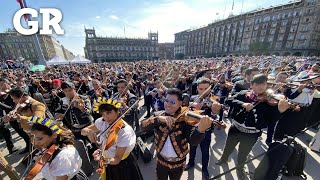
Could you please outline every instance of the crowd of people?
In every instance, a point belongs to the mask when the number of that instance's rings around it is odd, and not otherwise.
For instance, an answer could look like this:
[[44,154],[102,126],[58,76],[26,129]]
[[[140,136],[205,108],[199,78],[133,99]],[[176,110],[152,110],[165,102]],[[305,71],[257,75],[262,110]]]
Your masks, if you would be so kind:
[[[194,168],[197,145],[201,148],[202,175],[206,180],[211,177],[208,171],[210,152],[211,138],[215,128],[224,128],[226,117],[231,121],[222,155],[215,165],[219,166],[227,162],[230,155],[239,143],[237,175],[241,179],[245,179],[244,165],[248,155],[262,134],[263,130],[267,128],[267,139],[265,143],[271,148],[274,143],[278,143],[290,136],[294,136],[309,126],[318,127],[317,110],[320,106],[320,72],[319,61],[312,59],[302,60],[297,57],[231,57],[206,59],[121,62],[94,64],[51,66],[41,72],[31,72],[24,68],[2,69],[0,75],[0,106],[1,110],[0,133],[5,140],[7,148],[10,154],[18,153],[26,155],[22,162],[28,167],[22,176],[32,178],[41,172],[45,179],[87,179],[94,172],[93,161],[97,161],[96,168],[102,179],[123,180],[144,179],[134,153],[138,134],[154,132],[156,167],[154,171],[158,180],[180,180],[183,171]],[[289,157],[285,160],[279,158],[277,169],[266,167],[264,173],[255,174],[255,179],[276,179]],[[11,179],[19,179],[18,173],[6,161],[0,151],[0,170],[5,172]],[[25,142],[25,149],[19,151],[12,141],[8,123]],[[143,101],[147,114],[139,122],[139,101]],[[186,160],[188,153],[190,158]]]

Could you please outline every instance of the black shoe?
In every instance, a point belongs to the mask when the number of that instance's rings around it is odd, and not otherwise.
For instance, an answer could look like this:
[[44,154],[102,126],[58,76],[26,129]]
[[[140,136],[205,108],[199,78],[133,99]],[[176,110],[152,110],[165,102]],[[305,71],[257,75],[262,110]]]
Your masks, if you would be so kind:
[[195,167],[194,166],[194,164],[189,164],[189,163],[185,166],[184,170],[187,171],[191,168]]
[[237,169],[236,171],[237,175],[240,180],[244,180],[246,176],[245,170],[242,168],[241,169]]
[[207,170],[203,170],[202,173],[202,175],[203,179],[208,180],[210,179],[209,174]]
[[215,164],[217,165],[221,165],[227,162],[227,160],[223,159],[219,159],[218,162],[217,160]]
[[15,147],[11,148],[8,148],[9,154],[12,154],[18,151],[19,149]]
[[29,147],[27,147],[22,151],[18,153],[20,154],[24,154],[29,152]]

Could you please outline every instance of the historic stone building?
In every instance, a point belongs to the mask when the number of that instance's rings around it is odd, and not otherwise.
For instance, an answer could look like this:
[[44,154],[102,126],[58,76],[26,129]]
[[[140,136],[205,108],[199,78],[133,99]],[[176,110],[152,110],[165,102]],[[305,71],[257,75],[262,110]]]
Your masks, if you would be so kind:
[[159,55],[160,59],[167,59],[171,60],[174,59],[174,43],[159,43]]
[[[36,52],[36,48],[33,36],[26,36],[20,34],[14,30],[9,30],[3,33],[0,33],[0,59],[5,60],[10,59],[15,60],[20,58],[24,58],[25,60],[29,60],[32,62],[37,62],[38,58],[38,54]],[[47,35],[38,35],[38,38],[45,60],[51,60],[54,56],[58,55],[63,58],[70,60],[74,58],[74,55],[68,50],[63,47],[54,37]]]
[[85,27],[86,39],[84,50],[86,58],[91,60],[95,62],[123,61],[148,60],[155,59],[159,59],[159,50],[158,37],[158,33],[148,32],[148,38],[128,38],[106,37],[102,37],[96,36],[95,29],[86,29]]
[[320,0],[296,0],[289,3],[256,10],[235,16],[231,16],[227,19],[218,21],[197,29],[183,31],[175,34],[175,54],[183,53],[186,58],[208,57],[225,56],[230,54],[237,55],[290,55],[305,56],[320,55]]

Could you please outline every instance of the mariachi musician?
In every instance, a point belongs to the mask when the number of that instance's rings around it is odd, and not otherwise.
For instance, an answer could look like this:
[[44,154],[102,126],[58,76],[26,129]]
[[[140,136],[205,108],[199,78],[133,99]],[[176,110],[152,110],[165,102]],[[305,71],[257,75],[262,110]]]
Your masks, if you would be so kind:
[[[16,106],[14,110],[10,111],[8,114],[3,117],[3,121],[5,122],[9,122],[12,118],[17,117],[17,119],[20,123],[20,125],[22,128],[26,133],[30,132],[31,127],[25,119],[19,117],[23,116],[27,117],[35,115],[44,118],[45,116],[46,107],[43,103],[39,102],[32,98],[28,95],[21,89],[17,87],[18,88],[13,88],[7,93],[10,95]],[[21,154],[29,152],[30,144],[30,140],[28,143],[26,138],[23,139],[26,141],[26,146],[25,150],[21,152]]]
[[[81,132],[81,134],[88,137],[91,142],[97,142],[98,138],[96,134],[98,132],[103,134],[100,137],[100,142],[102,142],[102,146],[101,149],[95,151],[93,155],[95,160],[99,161],[98,173],[102,175],[102,179],[134,180],[139,180],[143,179],[143,178],[136,160],[131,153],[135,146],[136,142],[136,136],[134,131],[132,127],[122,119],[120,113],[121,103],[114,99],[108,99],[104,97],[95,101],[95,105],[94,110],[99,113],[100,113],[102,117],[96,120],[95,123],[85,128]],[[105,133],[104,131],[108,129]],[[109,126],[114,125],[111,127]]]
[[59,109],[61,108],[61,103],[60,105],[61,98],[62,98],[66,97],[61,88],[62,81],[59,79],[53,79],[51,83],[52,87],[52,88],[48,94],[46,94],[50,101],[50,106],[48,107],[50,111],[50,112],[54,113]]
[[[95,102],[93,101],[100,97],[105,97],[109,96],[110,93],[106,90],[102,88],[101,83],[99,80],[95,79],[93,79],[92,82],[93,89],[88,92],[87,94],[90,98],[91,103]],[[99,113],[97,113],[93,112],[92,115],[94,119],[95,120],[99,118],[100,117],[101,117]]]
[[[172,88],[167,90],[166,94],[166,98],[164,98],[164,102],[165,111],[156,112],[155,115],[141,122],[141,126],[143,131],[155,130],[155,146],[157,155],[157,159],[156,176],[158,180],[167,180],[169,175],[171,180],[178,180],[181,178],[186,161],[186,157],[189,152],[189,147],[188,143],[192,145],[196,145],[200,143],[203,139],[205,135],[205,131],[211,126],[212,122],[207,116],[201,117],[201,118],[197,127],[190,125],[185,122],[185,117],[180,113],[183,113],[182,108],[182,102],[183,98],[180,90],[176,88]],[[181,121],[175,121],[176,116],[180,116]]]
[[73,83],[71,82],[64,82],[61,84],[61,88],[64,93],[66,97],[62,98],[61,101],[61,109],[58,110],[56,114],[56,118],[54,119],[60,119],[66,127],[72,131],[75,136],[76,139],[82,139],[85,143],[86,138],[82,137],[80,132],[84,127],[88,126],[93,123],[93,118],[91,114],[91,106],[89,98],[86,96],[81,95],[77,94],[77,92]]
[[268,97],[266,93],[267,87],[267,76],[262,74],[258,74],[253,77],[250,85],[252,90],[242,91],[226,100],[226,104],[230,106],[233,110],[230,116],[233,120],[232,124],[229,130],[224,149],[221,157],[215,164],[220,165],[227,162],[230,155],[234,150],[237,144],[239,144],[238,157],[238,164],[242,164],[237,170],[237,174],[240,179],[244,179],[245,175],[244,166],[242,165],[246,160],[249,153],[254,145],[258,139],[262,134],[262,129],[267,127],[268,123],[279,120],[281,113],[284,113],[289,107],[288,101],[282,99],[274,106],[270,105],[267,101],[263,100]]
[[77,150],[74,146],[74,136],[71,131],[62,128],[56,125],[54,121],[47,118],[43,118],[32,116],[26,119],[31,125],[31,133],[34,137],[34,145],[38,147],[41,151],[39,155],[34,162],[30,164],[24,173],[22,178],[27,180],[32,179],[41,171],[44,178],[48,180],[88,180],[87,176],[81,171],[82,161]]
[[[137,101],[137,97],[129,91],[131,84],[125,80],[124,79],[120,79],[117,83],[117,88],[118,92],[113,95],[113,98],[119,100],[117,101],[121,101],[124,108],[122,109],[124,110],[132,105]],[[124,120],[132,127],[137,130],[139,129],[139,120],[137,114],[137,106],[135,106],[125,115]]]
[[[214,119],[218,119],[218,118],[217,114],[221,108],[221,104],[216,101],[216,99],[211,98],[211,92],[210,94],[211,87],[211,83],[210,79],[203,77],[198,80],[197,87],[198,95],[192,96],[190,100],[190,101],[194,103],[190,106],[196,110],[200,110],[204,111],[202,114],[206,115]],[[206,130],[204,139],[201,141],[200,145],[202,156],[202,172],[204,179],[209,179],[208,165],[209,161],[209,152],[211,140],[211,132],[213,131],[213,127],[211,127]],[[196,154],[197,146],[191,146],[190,149],[190,156],[189,161],[185,168],[185,170],[189,170],[189,169],[194,167],[195,163],[195,158]]]

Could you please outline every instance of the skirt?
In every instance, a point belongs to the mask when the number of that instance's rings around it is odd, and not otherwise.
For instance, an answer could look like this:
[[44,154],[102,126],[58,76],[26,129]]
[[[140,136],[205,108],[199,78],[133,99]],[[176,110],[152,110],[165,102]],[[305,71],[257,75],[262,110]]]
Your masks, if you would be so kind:
[[108,165],[106,168],[106,179],[109,180],[143,180],[143,177],[140,170],[136,160],[132,154],[130,152],[130,154],[126,159],[122,160],[121,161],[118,165]]

